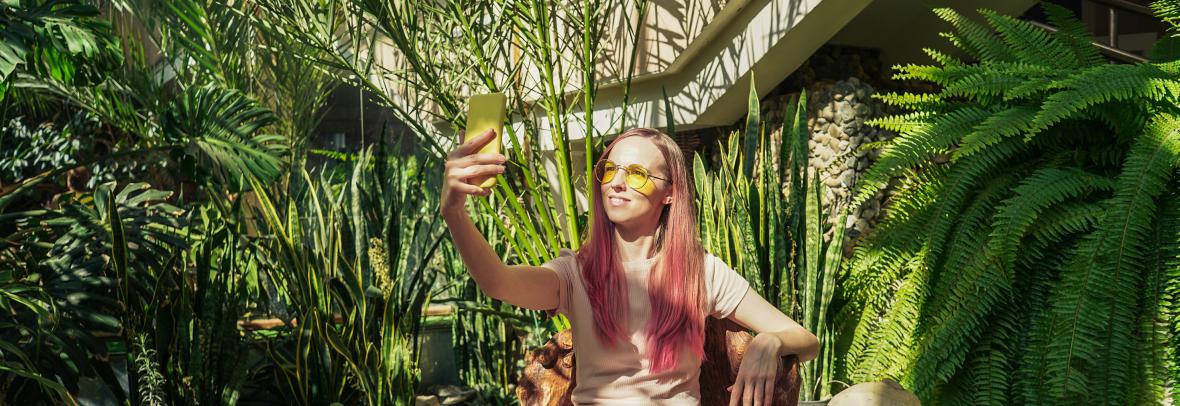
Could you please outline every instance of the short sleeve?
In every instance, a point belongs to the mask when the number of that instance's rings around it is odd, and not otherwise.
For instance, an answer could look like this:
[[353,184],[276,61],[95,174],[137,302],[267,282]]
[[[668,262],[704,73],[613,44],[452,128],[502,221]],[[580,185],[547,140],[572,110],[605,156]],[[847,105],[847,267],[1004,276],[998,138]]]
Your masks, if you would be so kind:
[[577,267],[577,262],[575,252],[567,248],[562,248],[558,256],[544,263],[540,266],[554,270],[558,278],[558,287],[557,291],[558,299],[558,304],[556,308],[545,310],[549,316],[553,316],[558,313],[569,315],[572,307],[570,296],[573,289],[573,284],[574,278],[578,276]]
[[745,278],[723,261],[712,254],[708,254],[705,263],[707,282],[706,287],[711,308],[710,315],[718,319],[729,317],[736,309],[749,289],[750,284]]

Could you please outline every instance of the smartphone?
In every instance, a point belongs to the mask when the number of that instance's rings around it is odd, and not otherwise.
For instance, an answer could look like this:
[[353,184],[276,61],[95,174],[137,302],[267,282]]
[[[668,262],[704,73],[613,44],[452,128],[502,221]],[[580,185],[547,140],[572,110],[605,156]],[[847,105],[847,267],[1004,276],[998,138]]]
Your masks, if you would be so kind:
[[[490,128],[495,131],[494,139],[481,148],[477,153],[501,153],[501,140],[506,112],[506,96],[502,93],[490,93],[471,96],[468,101],[467,119],[464,138],[477,136],[485,132]],[[482,176],[471,179],[469,183],[485,188],[493,187],[496,183],[496,176]],[[466,140],[460,140],[461,144]]]

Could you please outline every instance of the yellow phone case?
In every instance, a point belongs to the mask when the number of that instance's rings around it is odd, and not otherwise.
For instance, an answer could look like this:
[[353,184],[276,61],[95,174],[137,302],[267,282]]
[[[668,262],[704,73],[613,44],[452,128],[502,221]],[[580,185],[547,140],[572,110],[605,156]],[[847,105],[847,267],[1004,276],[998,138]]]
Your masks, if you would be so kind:
[[[465,137],[476,137],[491,128],[495,130],[495,138],[480,149],[477,153],[500,153],[501,147],[501,139],[506,111],[506,96],[502,93],[477,94],[470,97],[465,132]],[[496,185],[496,178],[492,176],[480,176],[472,179],[469,183],[477,185],[483,188],[488,188]]]

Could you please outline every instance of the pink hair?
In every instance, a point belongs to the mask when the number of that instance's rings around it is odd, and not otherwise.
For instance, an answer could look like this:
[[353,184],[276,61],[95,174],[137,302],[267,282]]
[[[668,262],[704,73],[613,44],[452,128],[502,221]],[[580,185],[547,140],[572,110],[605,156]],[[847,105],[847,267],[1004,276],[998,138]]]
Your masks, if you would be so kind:
[[[704,250],[699,240],[693,192],[684,155],[670,136],[654,129],[636,128],[620,134],[603,153],[604,158],[624,138],[635,136],[650,139],[660,150],[668,165],[668,176],[674,191],[671,204],[664,206],[657,230],[656,246],[661,255],[654,265],[648,281],[648,292],[651,308],[651,316],[646,327],[648,355],[653,373],[675,368],[678,363],[678,348],[686,347],[700,358],[704,358],[705,289],[703,272]],[[577,252],[583,280],[592,307],[596,336],[608,347],[614,347],[616,341],[627,337],[625,325],[629,306],[624,273],[615,245],[614,224],[608,218],[602,204],[593,204],[594,215],[587,243]],[[592,187],[593,202],[602,202],[601,187]]]

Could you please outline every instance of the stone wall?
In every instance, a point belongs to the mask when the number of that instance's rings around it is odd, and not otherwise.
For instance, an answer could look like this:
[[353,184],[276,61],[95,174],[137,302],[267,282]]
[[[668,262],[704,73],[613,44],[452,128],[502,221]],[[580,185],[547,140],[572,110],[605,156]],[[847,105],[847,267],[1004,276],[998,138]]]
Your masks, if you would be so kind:
[[[857,151],[865,143],[885,140],[892,134],[863,123],[867,120],[890,113],[885,106],[870,96],[882,89],[892,90],[900,87],[898,83],[889,79],[876,50],[833,46],[825,46],[760,101],[760,112],[764,128],[770,128],[775,151],[781,139],[781,129],[787,104],[796,101],[801,90],[806,89],[808,96],[807,114],[810,134],[809,147],[809,175],[821,177],[821,181],[828,188],[824,196],[825,210],[830,213],[830,222],[836,222],[840,211],[831,209],[833,205],[843,206],[850,198],[851,186],[878,155],[878,151]],[[730,126],[679,132],[673,136],[689,158],[699,152],[714,162],[718,159],[718,141],[725,140],[731,132],[744,129],[744,118]],[[883,191],[849,214],[845,222],[846,234],[845,254],[850,255],[856,241],[868,232],[878,221],[887,191]]]

